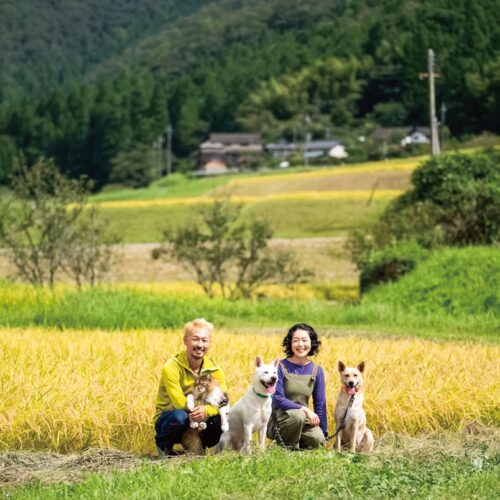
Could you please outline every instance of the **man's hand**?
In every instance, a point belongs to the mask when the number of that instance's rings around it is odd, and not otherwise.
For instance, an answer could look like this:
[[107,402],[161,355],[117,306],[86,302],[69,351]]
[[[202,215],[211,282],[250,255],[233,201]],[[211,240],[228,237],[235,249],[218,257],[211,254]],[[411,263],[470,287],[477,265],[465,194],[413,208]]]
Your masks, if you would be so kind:
[[318,426],[320,424],[320,420],[317,414],[315,413],[307,407],[303,406],[302,409],[305,413],[307,418],[309,419],[310,425],[314,426]]
[[205,406],[201,405],[203,406],[198,406],[194,408],[190,413],[189,411],[189,417],[191,421],[198,422],[204,422],[206,418],[206,411]]

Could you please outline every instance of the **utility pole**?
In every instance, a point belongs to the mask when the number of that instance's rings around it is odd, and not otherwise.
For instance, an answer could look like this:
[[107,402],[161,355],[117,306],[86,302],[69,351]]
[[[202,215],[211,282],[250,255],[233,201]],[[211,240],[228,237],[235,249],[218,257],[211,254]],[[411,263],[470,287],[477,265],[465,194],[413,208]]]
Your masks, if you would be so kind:
[[166,129],[167,139],[167,175],[168,177],[171,173],[172,169],[172,142],[173,128],[171,124],[172,123],[169,123]]
[[431,137],[432,155],[439,155],[440,153],[439,137],[438,132],[438,121],[436,116],[435,103],[435,78],[441,76],[434,73],[435,57],[433,49],[428,49],[428,72],[419,74],[420,79],[428,78],[429,82],[429,111],[430,119]]

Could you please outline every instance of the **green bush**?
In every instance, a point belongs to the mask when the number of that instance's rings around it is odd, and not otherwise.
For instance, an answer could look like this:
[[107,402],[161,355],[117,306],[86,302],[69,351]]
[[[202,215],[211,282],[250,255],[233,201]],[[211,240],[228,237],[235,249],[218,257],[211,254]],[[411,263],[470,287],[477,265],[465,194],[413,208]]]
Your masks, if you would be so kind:
[[381,251],[371,252],[366,260],[362,264],[362,268],[360,276],[360,289],[362,294],[372,287],[380,283],[397,280],[402,276],[415,268],[418,262],[426,258],[428,252],[417,244],[413,242],[401,242],[401,243],[388,247]]
[[[490,244],[500,241],[500,151],[491,150],[471,155],[456,154],[434,157],[415,170],[412,176],[412,188],[393,203],[384,215],[384,219],[413,218],[416,208],[424,208],[433,216],[428,218],[428,226],[439,226],[442,232],[444,243],[452,246]],[[414,238],[418,242],[419,234],[410,235]]]
[[385,261],[377,265],[372,264],[385,256],[383,252],[387,249],[388,255],[397,252],[399,242],[411,241],[427,249],[445,246],[493,245],[500,241],[500,152],[492,149],[470,155],[456,154],[433,157],[413,172],[411,189],[391,203],[379,219],[367,233],[351,233],[347,246],[356,264],[361,272],[361,291],[365,290],[377,283],[396,279],[410,269],[411,265],[406,261]]

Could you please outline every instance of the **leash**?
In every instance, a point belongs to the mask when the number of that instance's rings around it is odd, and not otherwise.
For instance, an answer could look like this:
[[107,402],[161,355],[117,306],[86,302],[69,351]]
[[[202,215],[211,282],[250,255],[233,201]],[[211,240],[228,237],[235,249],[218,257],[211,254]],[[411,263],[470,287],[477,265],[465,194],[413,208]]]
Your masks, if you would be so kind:
[[[333,435],[325,437],[325,441],[327,442],[333,439],[337,436],[339,432],[345,428],[347,415],[354,402],[355,394],[352,394],[349,401],[343,416],[340,424]],[[291,447],[287,445],[281,435],[278,420],[274,412],[273,412],[272,416],[273,420],[273,425],[276,441],[279,446],[284,449],[290,451]]]
[[275,432],[276,441],[280,447],[290,452],[291,448],[291,447],[286,444],[283,439],[281,435],[278,420],[273,412],[272,416],[273,420],[274,434]]
[[345,428],[346,420],[347,415],[350,408],[351,408],[354,401],[355,393],[351,395],[348,405],[345,411],[340,424],[333,435],[326,438],[326,441],[333,439],[337,436],[339,432]]

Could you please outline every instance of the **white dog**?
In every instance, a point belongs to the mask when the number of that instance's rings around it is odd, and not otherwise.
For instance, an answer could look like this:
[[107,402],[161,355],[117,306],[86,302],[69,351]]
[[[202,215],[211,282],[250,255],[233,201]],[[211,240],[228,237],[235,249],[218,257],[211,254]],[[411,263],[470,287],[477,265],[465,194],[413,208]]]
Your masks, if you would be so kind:
[[277,367],[279,363],[278,357],[270,364],[265,364],[259,356],[255,361],[255,370],[252,381],[252,385],[241,399],[236,402],[229,412],[229,430],[223,433],[217,447],[218,452],[228,447],[236,451],[250,452],[252,434],[258,432],[260,449],[264,449],[267,426],[272,410],[272,396],[276,389],[276,383],[278,378]]
[[[347,367],[340,360],[338,367],[341,379],[341,389],[337,398],[336,406],[334,412],[334,417],[338,431],[337,438],[337,451],[341,451],[342,445],[350,447],[351,452],[362,451],[369,451],[373,450],[374,440],[372,433],[366,426],[366,415],[363,406],[364,399],[362,390],[363,380],[364,362],[360,363],[357,368]],[[340,429],[344,415],[346,415],[344,428]],[[349,403],[352,396],[354,398],[351,406],[349,409]]]

